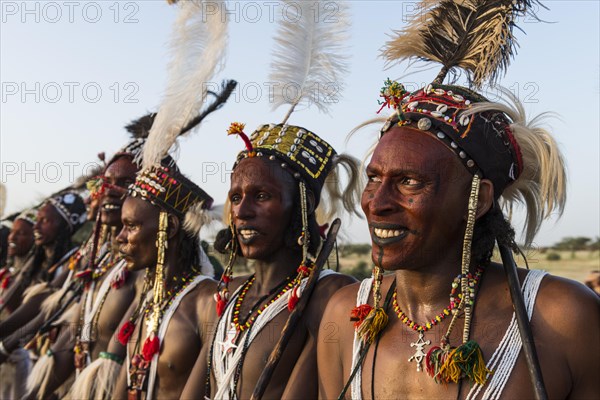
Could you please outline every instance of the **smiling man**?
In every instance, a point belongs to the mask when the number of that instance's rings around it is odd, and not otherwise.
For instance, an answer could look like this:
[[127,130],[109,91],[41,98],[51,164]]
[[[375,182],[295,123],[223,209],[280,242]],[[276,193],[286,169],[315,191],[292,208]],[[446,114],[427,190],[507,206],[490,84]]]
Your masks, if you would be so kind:
[[[108,162],[101,177],[93,181],[95,201],[99,203],[99,223],[77,262],[78,269],[72,278],[75,287],[84,287],[79,302],[71,306],[60,319],[73,325],[70,329],[62,329],[49,351],[40,358],[28,380],[29,396],[44,398],[58,389],[77,369],[78,377],[73,385],[72,395],[76,398],[88,398],[97,393],[110,393],[120,369],[119,359],[124,357],[124,347],[113,344],[112,335],[135,297],[136,291],[136,280],[143,280],[143,274],[128,274],[118,252],[115,237],[121,227],[120,212],[128,186],[134,182],[138,167],[134,160],[143,146],[143,139],[135,139],[117,152]],[[67,292],[62,300],[72,297],[72,292]],[[89,261],[94,248],[96,253],[93,261]]]
[[[216,296],[220,317],[208,360],[204,357],[199,359],[181,398],[249,398],[281,334],[283,327],[301,295],[320,245],[321,239],[316,213],[324,186],[328,187],[328,199],[343,200],[348,212],[356,202],[356,165],[354,160],[344,155],[337,155],[334,149],[320,137],[305,129],[290,125],[263,125],[248,139],[242,131],[243,125],[233,124],[230,133],[241,134],[248,148],[239,154],[233,171],[228,198],[230,203],[230,227],[221,234],[216,247],[231,249],[231,261],[228,265],[221,281],[220,289]],[[339,288],[352,282],[352,278],[328,270],[322,272],[318,283],[294,333],[284,349],[281,361],[266,389],[265,398],[317,398],[316,346],[322,312],[330,296]],[[254,273],[250,276],[233,277],[231,268],[237,255],[251,260]],[[338,187],[337,167],[341,165],[351,172],[350,184],[343,193]],[[329,210],[338,211],[339,204],[334,201]],[[205,373],[207,362],[209,369],[209,382]]]
[[[368,180],[361,203],[369,224],[372,241],[373,278],[339,290],[328,305],[322,324],[335,324],[341,328],[334,341],[319,341],[320,397],[330,399],[343,395],[347,398],[500,398],[534,398],[534,391],[523,352],[503,266],[490,260],[495,242],[516,250],[514,230],[503,215],[498,200],[521,200],[527,207],[526,244],[530,244],[544,217],[564,206],[565,174],[559,150],[548,132],[526,123],[521,104],[511,106],[487,102],[483,97],[458,86],[431,85],[409,94],[398,83],[388,82],[381,96],[396,97],[391,104],[398,110],[386,123],[367,168]],[[591,398],[600,390],[594,373],[600,369],[600,359],[588,355],[599,352],[600,313],[598,298],[581,284],[537,271],[518,270],[543,376],[549,398]]]
[[34,246],[34,235],[33,230],[35,223],[36,214],[34,210],[28,210],[18,215],[13,222],[8,238],[8,248],[7,253],[8,257],[7,264],[4,268],[0,269],[0,298],[10,285],[11,281],[15,280],[33,254]]

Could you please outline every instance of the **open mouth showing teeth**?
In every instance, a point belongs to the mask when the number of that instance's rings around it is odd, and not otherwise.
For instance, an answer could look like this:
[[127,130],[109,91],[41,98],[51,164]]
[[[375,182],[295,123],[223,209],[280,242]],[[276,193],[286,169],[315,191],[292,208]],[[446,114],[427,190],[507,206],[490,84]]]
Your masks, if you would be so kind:
[[34,239],[41,239],[43,236],[38,232],[34,232]]
[[398,237],[404,233],[406,231],[402,230],[399,230],[374,228],[373,231],[375,236],[379,238],[385,239],[389,238]]
[[119,204],[104,204],[103,207],[104,210],[110,211],[115,210],[119,210],[121,209],[121,205]]
[[9,242],[8,245],[9,248],[16,248],[16,243],[12,242]]
[[258,231],[257,231],[253,229],[240,229],[238,232],[242,239],[242,240],[247,241],[248,241],[259,235]]

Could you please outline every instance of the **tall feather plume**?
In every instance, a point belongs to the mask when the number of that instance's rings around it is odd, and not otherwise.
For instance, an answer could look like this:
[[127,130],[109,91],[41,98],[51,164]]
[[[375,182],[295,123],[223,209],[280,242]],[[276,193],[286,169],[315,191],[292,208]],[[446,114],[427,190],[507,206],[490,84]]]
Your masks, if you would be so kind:
[[419,7],[420,12],[413,18],[405,29],[395,32],[395,37],[386,43],[382,52],[388,66],[408,59],[429,62],[433,61],[442,64],[442,69],[433,82],[441,84],[446,76],[450,72],[456,75],[460,68],[466,72],[471,86],[477,88],[487,81],[494,83],[506,70],[516,50],[517,44],[513,32],[517,19],[529,14],[536,18],[531,8],[537,0],[423,0]]
[[169,78],[166,91],[144,148],[143,161],[144,168],[159,164],[161,159],[165,156],[180,134],[204,103],[208,93],[207,84],[222,66],[227,42],[227,23],[222,14],[223,7],[220,1],[210,1],[189,0],[178,3],[179,11],[171,41],[172,58],[168,68]]
[[321,112],[327,112],[330,104],[334,103],[342,88],[342,77],[348,70],[348,58],[345,52],[345,44],[348,37],[347,30],[349,25],[347,14],[343,2],[305,1],[300,2],[287,0],[286,5],[286,18],[282,19],[279,24],[271,69],[270,79],[274,84],[273,110],[285,104],[291,106],[283,121],[285,124],[296,107],[301,104],[315,104]]

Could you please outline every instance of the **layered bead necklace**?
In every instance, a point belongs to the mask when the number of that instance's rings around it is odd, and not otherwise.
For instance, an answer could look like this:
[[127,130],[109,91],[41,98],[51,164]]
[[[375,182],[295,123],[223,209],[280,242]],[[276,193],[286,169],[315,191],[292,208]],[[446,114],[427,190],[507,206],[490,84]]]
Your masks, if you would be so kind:
[[[251,328],[257,318],[264,310],[290,290],[294,285],[294,281],[289,277],[279,284],[266,295],[259,299],[252,308],[250,312],[251,316],[244,322],[240,322],[240,310],[247,293],[255,281],[256,277],[254,274],[249,280],[247,280],[240,292],[235,302],[232,321],[237,331],[242,332]],[[261,307],[255,311],[256,307],[262,303],[268,296],[274,296]],[[272,295],[279,291],[275,296]]]
[[[457,314],[460,310],[461,300],[465,294],[459,292],[460,284],[463,275],[459,274],[453,281],[451,286],[450,299],[449,305],[433,318],[429,321],[423,324],[419,324],[411,320],[400,308],[397,301],[397,289],[394,290],[392,304],[394,310],[399,320],[409,328],[419,333],[419,337],[417,341],[410,344],[412,347],[416,347],[416,351],[408,360],[409,362],[416,361],[418,373],[422,370],[422,362],[426,355],[424,351],[424,347],[431,344],[431,340],[424,340],[424,334],[451,314]],[[483,267],[478,267],[474,274],[467,273],[468,287],[467,299],[465,301],[472,305],[474,300],[476,287],[483,272]]]

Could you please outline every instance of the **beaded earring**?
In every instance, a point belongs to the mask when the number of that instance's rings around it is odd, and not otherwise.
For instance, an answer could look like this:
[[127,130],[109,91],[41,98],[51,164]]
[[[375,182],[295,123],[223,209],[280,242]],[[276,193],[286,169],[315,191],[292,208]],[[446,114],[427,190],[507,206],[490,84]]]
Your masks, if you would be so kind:
[[159,218],[159,227],[156,244],[158,249],[157,263],[155,272],[155,276],[153,288],[153,311],[149,318],[148,335],[144,343],[142,350],[143,357],[146,361],[150,361],[154,355],[160,350],[160,342],[158,336],[158,329],[161,317],[161,307],[165,295],[164,274],[164,270],[165,252],[168,247],[168,214],[164,211],[160,211]]
[[[461,378],[465,377],[474,382],[481,385],[485,384],[486,376],[492,372],[486,368],[480,346],[473,340],[469,340],[473,306],[475,297],[475,287],[478,277],[469,279],[469,270],[471,259],[471,247],[477,211],[480,178],[477,174],[473,176],[468,205],[468,216],[463,245],[460,284],[462,295],[460,302],[456,308],[452,310],[453,316],[446,334],[442,337],[441,344],[430,349],[426,357],[426,368],[429,375],[433,377],[437,383],[447,383],[452,382],[457,383]],[[450,334],[458,318],[462,311],[464,311],[463,343],[457,347],[451,347],[449,340]]]
[[233,266],[237,257],[237,237],[235,227],[232,221],[230,221],[229,227],[231,235],[231,239],[227,246],[230,249],[228,262],[223,272],[217,287],[217,291],[214,295],[214,299],[216,303],[216,312],[219,317],[222,315],[229,299],[229,291],[228,287],[233,277]]
[[308,206],[306,186],[303,181],[299,181],[299,191],[301,207],[302,232],[298,241],[302,248],[302,261],[297,270],[298,273],[293,282],[293,287],[290,291],[288,302],[288,310],[292,311],[295,307],[302,293],[301,292],[300,285],[303,279],[309,276],[314,266],[314,264],[309,255],[310,235],[308,227]]

